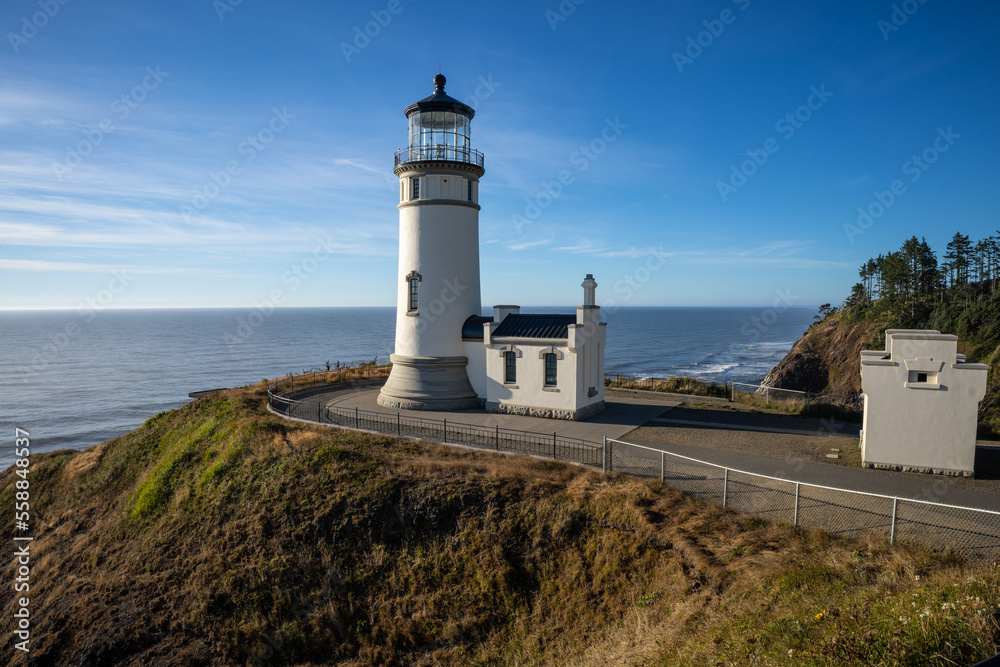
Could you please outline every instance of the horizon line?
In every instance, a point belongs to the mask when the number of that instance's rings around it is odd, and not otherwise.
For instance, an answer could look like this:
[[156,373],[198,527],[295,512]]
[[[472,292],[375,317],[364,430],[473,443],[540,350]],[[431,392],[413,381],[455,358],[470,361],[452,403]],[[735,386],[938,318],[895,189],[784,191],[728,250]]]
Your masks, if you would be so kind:
[[[166,306],[128,306],[94,309],[87,307],[0,307],[0,313],[7,312],[63,312],[84,311],[88,312],[154,310],[259,310],[260,306],[228,306],[168,305]],[[600,306],[604,309],[669,308],[772,308],[774,304],[754,305],[665,305],[638,304],[618,306]],[[359,306],[355,305],[304,305],[302,306],[271,306],[269,310],[315,309],[334,308],[374,309],[385,308],[396,309],[396,305]],[[543,304],[529,304],[517,306],[521,308],[533,308],[574,309],[578,306]],[[818,305],[797,305],[793,306],[785,306],[783,310],[804,309],[816,309]],[[492,305],[483,309],[492,308]]]

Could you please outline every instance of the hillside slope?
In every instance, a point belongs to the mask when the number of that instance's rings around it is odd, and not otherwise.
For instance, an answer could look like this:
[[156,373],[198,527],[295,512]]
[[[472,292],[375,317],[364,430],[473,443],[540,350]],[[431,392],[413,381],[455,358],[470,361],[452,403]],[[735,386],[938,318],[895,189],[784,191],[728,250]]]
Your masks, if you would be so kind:
[[[662,486],[566,465],[293,424],[266,412],[263,386],[214,394],[147,421],[134,432],[84,452],[60,452],[32,457],[31,662],[4,641],[2,664],[67,665],[681,664],[850,665],[969,664],[1000,650],[1000,572],[965,568],[952,556],[844,541],[739,516],[687,498]],[[10,468],[0,478],[1,506],[13,507],[16,477]],[[11,586],[0,589],[2,616],[10,620],[17,604]],[[13,557],[3,562],[4,577],[13,577]]]

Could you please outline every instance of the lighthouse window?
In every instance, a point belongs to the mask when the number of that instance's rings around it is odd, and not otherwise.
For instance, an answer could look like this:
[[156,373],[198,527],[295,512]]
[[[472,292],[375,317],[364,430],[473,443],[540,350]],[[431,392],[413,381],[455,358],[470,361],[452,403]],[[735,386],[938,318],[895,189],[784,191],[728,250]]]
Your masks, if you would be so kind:
[[470,180],[471,181],[467,181],[467,198],[468,202],[473,200],[473,196],[472,189],[473,191],[472,181]]
[[427,159],[468,160],[470,129],[469,118],[460,113],[436,111],[424,111],[410,115],[409,138],[409,146],[412,158]]
[[418,310],[418,293],[419,281],[416,277],[409,280],[409,310],[414,311]]
[[516,383],[516,352],[509,351],[505,353],[505,377],[504,382],[509,384]]
[[556,364],[557,358],[555,353],[547,353],[544,355],[545,363],[545,386],[555,386],[557,383],[557,377]]
[[419,177],[411,177],[412,189],[412,199],[419,199]]
[[418,310],[418,299],[419,283],[421,279],[421,275],[415,271],[411,271],[406,277],[408,292],[408,314],[416,314]]

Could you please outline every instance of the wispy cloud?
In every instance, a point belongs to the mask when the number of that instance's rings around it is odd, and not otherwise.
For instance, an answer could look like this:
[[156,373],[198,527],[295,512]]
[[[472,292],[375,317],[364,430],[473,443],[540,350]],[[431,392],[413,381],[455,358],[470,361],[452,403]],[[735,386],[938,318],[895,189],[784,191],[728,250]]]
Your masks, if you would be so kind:
[[553,250],[573,254],[586,254],[606,258],[635,258],[648,257],[652,252],[663,253],[662,247],[640,247],[630,246],[624,249],[610,249],[607,242],[595,240],[583,239],[575,244],[553,248]]
[[606,247],[603,242],[599,242],[589,239],[582,239],[573,245],[556,247],[552,250],[575,254],[598,254],[606,251]]
[[[845,268],[854,267],[851,263],[828,260],[793,257],[749,257],[745,256],[720,254],[713,256],[705,254],[691,260],[696,263],[709,264],[724,264],[732,266],[747,265],[772,266],[790,268]],[[680,259],[684,254],[676,256]]]
[[813,243],[794,240],[779,241],[769,242],[759,246],[750,248],[730,249],[726,252],[734,256],[749,257],[783,257],[790,256],[808,249]]
[[214,274],[225,273],[220,269],[185,268],[173,267],[131,266],[36,260],[24,260],[0,259],[0,270],[6,269],[11,270],[30,271],[88,272],[108,273],[118,271],[123,271],[128,273],[155,274],[188,274],[195,273],[199,274],[210,273]]
[[505,246],[508,250],[518,251],[550,244],[553,240],[553,238],[548,238],[546,239],[541,239],[533,241],[514,242],[510,243]]
[[701,264],[725,264],[734,266],[743,265],[786,267],[791,268],[840,268],[852,266],[848,263],[816,258],[800,256],[811,248],[812,243],[794,240],[775,241],[748,248],[729,247],[725,248],[711,247],[707,248],[665,249],[661,246],[641,247],[632,246],[622,249],[613,249],[607,241],[587,239],[582,239],[575,244],[555,247],[551,250],[576,254],[583,254],[606,258],[643,258],[654,252],[682,262]]
[[636,258],[646,257],[654,253],[654,252],[661,256],[671,257],[675,253],[669,252],[664,252],[661,247],[652,248],[654,247],[640,248],[631,247],[625,250],[607,251],[596,253],[599,256],[609,258],[619,257]]
[[381,175],[388,172],[384,170],[373,167],[366,164],[361,160],[342,158],[335,158],[331,160],[332,164],[340,166],[348,166],[368,172]]
[[793,240],[784,240],[765,243],[758,246],[747,248],[708,248],[681,250],[673,253],[676,260],[702,264],[724,264],[732,266],[748,265],[757,266],[770,266],[790,268],[841,268],[854,266],[845,262],[839,262],[820,258],[800,256],[813,247],[812,242]]

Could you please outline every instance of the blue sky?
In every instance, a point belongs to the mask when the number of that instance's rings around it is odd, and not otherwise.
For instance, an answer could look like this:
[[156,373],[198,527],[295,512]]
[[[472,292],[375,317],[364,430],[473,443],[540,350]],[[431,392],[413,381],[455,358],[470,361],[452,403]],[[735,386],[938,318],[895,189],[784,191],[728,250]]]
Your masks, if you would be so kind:
[[[596,274],[599,302],[621,305],[771,305],[782,294],[807,307],[846,298],[861,263],[916,233],[940,251],[956,230],[980,239],[1000,228],[1000,130],[996,121],[1000,90],[1000,5],[989,2],[784,2],[736,1],[613,3],[598,0],[486,3],[405,0],[345,3],[184,0],[166,3],[83,0],[7,0],[0,13],[0,308],[72,308],[101,297],[106,307],[241,306],[354,306],[395,304],[398,219],[393,153],[407,141],[403,107],[431,93],[439,62],[450,94],[476,107],[472,144],[487,155],[480,214],[483,304],[573,305],[584,273]],[[859,207],[872,214],[858,225]]]

